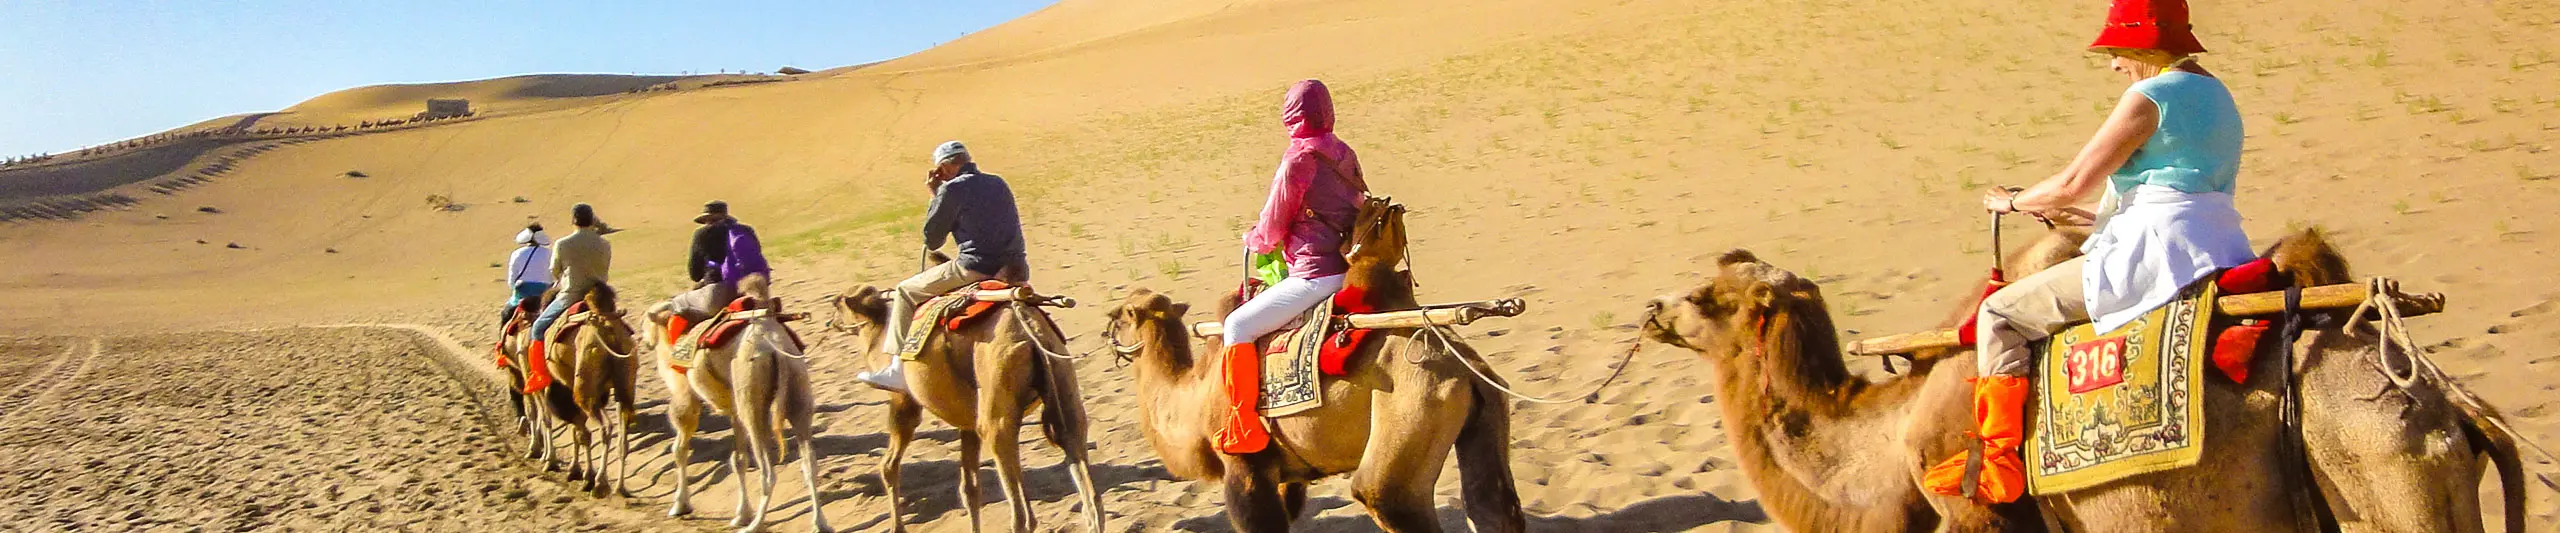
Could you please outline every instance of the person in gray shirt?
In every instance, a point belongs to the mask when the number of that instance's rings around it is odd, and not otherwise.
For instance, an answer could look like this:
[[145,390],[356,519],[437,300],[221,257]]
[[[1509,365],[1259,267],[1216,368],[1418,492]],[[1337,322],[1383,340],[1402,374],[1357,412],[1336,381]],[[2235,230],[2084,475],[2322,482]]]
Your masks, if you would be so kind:
[[[898,284],[892,292],[892,307],[882,340],[884,352],[895,354],[906,336],[907,323],[919,302],[981,281],[996,279],[1018,284],[1028,282],[1028,265],[1018,208],[1009,186],[1001,177],[981,172],[963,144],[954,140],[939,145],[933,152],[934,168],[929,172],[927,185],[935,192],[923,225],[925,250],[939,249],[946,240],[957,241],[958,258],[930,268]],[[893,360],[887,368],[859,373],[858,378],[880,389],[902,392],[907,390],[900,362]]]

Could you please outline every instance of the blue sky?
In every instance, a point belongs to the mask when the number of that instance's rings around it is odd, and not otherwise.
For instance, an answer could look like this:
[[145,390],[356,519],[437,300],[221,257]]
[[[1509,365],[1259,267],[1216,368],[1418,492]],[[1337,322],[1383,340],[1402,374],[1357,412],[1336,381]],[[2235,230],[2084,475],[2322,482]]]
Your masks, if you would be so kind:
[[274,110],[334,90],[373,84],[464,80],[555,72],[664,74],[726,70],[768,71],[787,65],[817,69],[896,58],[1053,4],[1052,0],[854,0],[763,2],[704,2],[292,1],[0,0],[0,126],[0,156],[53,152],[133,137],[228,114]]

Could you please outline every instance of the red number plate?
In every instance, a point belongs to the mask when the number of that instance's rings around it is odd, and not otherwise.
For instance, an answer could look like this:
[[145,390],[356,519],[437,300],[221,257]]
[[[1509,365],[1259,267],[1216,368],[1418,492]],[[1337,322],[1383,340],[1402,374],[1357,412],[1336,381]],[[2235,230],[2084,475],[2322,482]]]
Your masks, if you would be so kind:
[[2125,338],[2121,337],[2111,337],[2071,345],[2065,356],[2064,367],[2069,393],[2079,394],[2123,383]]

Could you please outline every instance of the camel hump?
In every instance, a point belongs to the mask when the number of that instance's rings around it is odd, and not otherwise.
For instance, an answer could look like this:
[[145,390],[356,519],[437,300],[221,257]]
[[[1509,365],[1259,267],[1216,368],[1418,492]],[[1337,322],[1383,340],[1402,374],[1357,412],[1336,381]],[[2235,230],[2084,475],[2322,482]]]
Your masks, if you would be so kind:
[[2277,242],[2261,255],[2273,262],[2278,272],[2293,278],[2298,286],[2315,286],[2352,282],[2350,267],[2346,259],[2327,239],[2324,231],[2316,227],[2302,229]]

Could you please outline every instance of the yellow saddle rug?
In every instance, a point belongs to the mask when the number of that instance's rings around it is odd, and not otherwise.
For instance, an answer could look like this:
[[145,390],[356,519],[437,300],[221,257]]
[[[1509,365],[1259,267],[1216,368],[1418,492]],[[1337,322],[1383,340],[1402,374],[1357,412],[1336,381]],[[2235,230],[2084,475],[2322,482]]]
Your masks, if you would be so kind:
[[2193,285],[2179,298],[2114,331],[2101,334],[2085,323],[2072,327],[2040,346],[2024,454],[2031,494],[2045,495],[2072,491],[2136,475],[2193,466],[2201,459],[2204,434],[2202,381],[2210,343],[2215,284],[2210,279]]
[[1261,360],[1261,413],[1267,417],[1281,417],[1302,413],[1322,406],[1319,363],[1325,340],[1332,329],[1331,317],[1334,306],[1332,298],[1326,298],[1302,315],[1303,326],[1277,332],[1266,339]]

